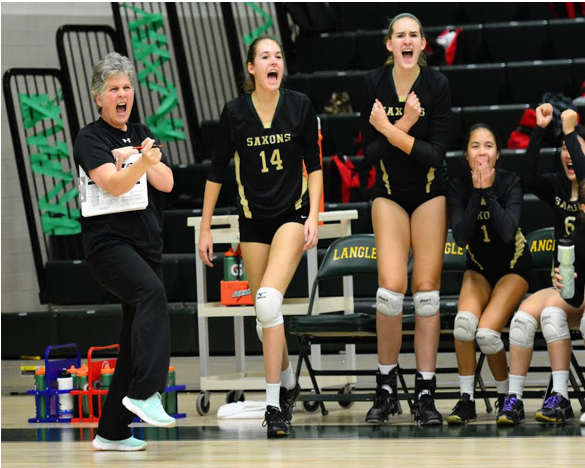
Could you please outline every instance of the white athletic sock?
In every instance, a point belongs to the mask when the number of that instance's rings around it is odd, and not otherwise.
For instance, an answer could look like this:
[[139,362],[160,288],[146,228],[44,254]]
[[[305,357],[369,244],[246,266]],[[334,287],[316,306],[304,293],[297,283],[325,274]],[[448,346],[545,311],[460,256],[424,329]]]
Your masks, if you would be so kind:
[[497,381],[496,379],[497,393],[499,394],[508,395],[509,391],[509,379],[507,378],[506,380],[502,381]]
[[515,394],[518,399],[522,400],[523,391],[525,383],[526,376],[517,375],[509,374],[509,389],[508,394]]
[[279,399],[280,395],[280,383],[274,384],[266,383],[266,407],[271,406],[276,407],[280,409]]
[[474,385],[475,375],[464,375],[466,376],[459,375],[460,391],[462,396],[465,392],[470,395],[470,400],[474,402]]
[[569,371],[552,371],[553,383],[553,387],[551,391],[562,394],[567,400],[569,397],[568,392],[568,388]]
[[[419,372],[423,378],[423,380],[432,380],[435,375],[435,372],[420,372],[419,370]],[[419,397],[424,394],[428,394],[429,395],[431,394],[430,390],[425,389],[420,392]]]
[[288,390],[292,390],[296,385],[295,376],[292,369],[292,365],[289,361],[289,365],[287,369],[281,372],[281,386],[286,388]]
[[[379,363],[378,365],[380,373],[383,375],[388,375],[393,369],[397,367],[397,364],[385,365],[383,365]],[[391,394],[393,393],[391,387],[388,385],[383,385],[382,388],[383,389],[387,391]]]

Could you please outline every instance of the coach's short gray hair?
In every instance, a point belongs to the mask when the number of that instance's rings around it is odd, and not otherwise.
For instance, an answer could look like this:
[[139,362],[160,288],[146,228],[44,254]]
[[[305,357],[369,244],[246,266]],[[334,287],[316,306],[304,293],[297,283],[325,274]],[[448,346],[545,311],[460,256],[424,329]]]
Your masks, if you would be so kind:
[[[132,86],[134,89],[135,79],[135,69],[131,61],[126,57],[118,53],[114,52],[106,55],[103,60],[97,63],[94,67],[92,75],[91,90],[91,94],[94,99],[96,95],[101,98],[105,89],[105,85],[108,78],[112,76],[128,75]],[[96,106],[99,114],[102,114],[102,109],[96,102]]]

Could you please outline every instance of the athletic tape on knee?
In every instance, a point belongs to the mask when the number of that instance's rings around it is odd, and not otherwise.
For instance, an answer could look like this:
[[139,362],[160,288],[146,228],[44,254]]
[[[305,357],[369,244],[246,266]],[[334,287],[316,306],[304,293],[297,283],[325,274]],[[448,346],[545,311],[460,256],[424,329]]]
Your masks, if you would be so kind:
[[580,323],[580,330],[583,338],[585,341],[585,314],[584,314]]
[[388,316],[398,316],[402,311],[403,307],[404,295],[382,288],[378,288],[376,296],[376,302],[377,310],[382,314]]
[[455,317],[454,328],[454,332],[453,332],[455,339],[456,339],[462,342],[474,342],[478,324],[478,319],[473,313],[466,311],[459,311]]
[[260,323],[257,318],[256,321],[256,330],[258,337],[260,341],[261,343],[262,341],[262,328]]
[[283,300],[282,294],[276,289],[268,287],[259,288],[256,298],[256,304],[255,304],[257,319],[262,328],[271,328],[284,323],[281,309]]
[[420,316],[425,317],[429,317],[437,314],[439,310],[440,302],[440,296],[439,291],[426,291],[422,292],[419,292],[413,295],[415,313]]
[[501,333],[495,331],[487,328],[479,328],[476,333],[476,340],[481,351],[486,355],[492,355],[497,353],[504,349],[504,344],[501,339]]
[[538,321],[533,316],[526,312],[518,310],[511,321],[509,332],[509,338],[510,344],[516,346],[528,349],[532,349],[534,346],[534,340],[535,334],[538,328]]
[[556,307],[547,307],[543,309],[541,316],[541,326],[543,335],[548,343],[549,343],[561,340],[570,339],[570,331],[568,326],[566,313],[563,309]]

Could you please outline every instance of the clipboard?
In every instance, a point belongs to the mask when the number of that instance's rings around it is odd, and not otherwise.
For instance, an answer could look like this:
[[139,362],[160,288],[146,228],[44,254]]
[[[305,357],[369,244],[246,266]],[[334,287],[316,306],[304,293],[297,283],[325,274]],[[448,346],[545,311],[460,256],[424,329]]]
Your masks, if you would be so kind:
[[[83,217],[90,217],[102,215],[132,211],[143,210],[148,206],[148,193],[146,173],[140,178],[131,190],[117,197],[115,197],[102,189],[89,177],[81,166],[79,166],[79,193],[81,209],[81,213]],[[122,166],[122,170],[134,163],[141,156],[139,152],[128,157]]]

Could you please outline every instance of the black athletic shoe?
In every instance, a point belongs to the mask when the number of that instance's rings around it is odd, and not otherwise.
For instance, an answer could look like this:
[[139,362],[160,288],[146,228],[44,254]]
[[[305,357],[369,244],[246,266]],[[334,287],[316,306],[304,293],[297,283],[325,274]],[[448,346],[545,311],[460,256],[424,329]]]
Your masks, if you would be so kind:
[[280,409],[276,407],[272,406],[267,406],[265,414],[265,419],[263,423],[263,427],[267,427],[267,437],[269,438],[284,437],[290,435],[289,428],[289,423]]
[[450,425],[459,425],[468,423],[476,420],[477,416],[476,414],[475,401],[471,400],[469,394],[463,393],[460,399],[453,409],[451,414],[447,418],[447,423]]
[[279,403],[286,420],[290,422],[293,417],[293,409],[296,405],[296,400],[301,392],[301,388],[299,383],[297,382],[294,388],[288,391],[285,387],[280,387],[280,392]]
[[[421,374],[417,372],[415,379],[415,392],[417,396],[414,403],[411,411],[414,416],[414,421],[421,426],[425,426],[442,425],[443,422],[441,413],[436,409],[433,397],[436,387],[436,376],[431,380],[424,380]],[[421,395],[422,390],[428,390],[430,394],[425,393]]]
[[502,426],[519,425],[525,421],[525,414],[522,400],[518,399],[515,394],[509,394],[501,404],[499,398],[496,407],[499,411],[497,415],[496,422],[498,426]]
[[559,393],[553,393],[550,397],[546,399],[542,407],[536,412],[535,419],[540,422],[563,424],[570,420],[574,420],[574,413],[569,400]]
[[[397,368],[395,368],[387,375],[383,375],[378,371],[376,377],[377,387],[373,405],[366,415],[366,423],[386,423],[389,419],[389,415],[393,415],[397,414],[399,408],[398,404],[396,376]],[[392,389],[392,393],[391,393],[381,387],[386,384]]]

